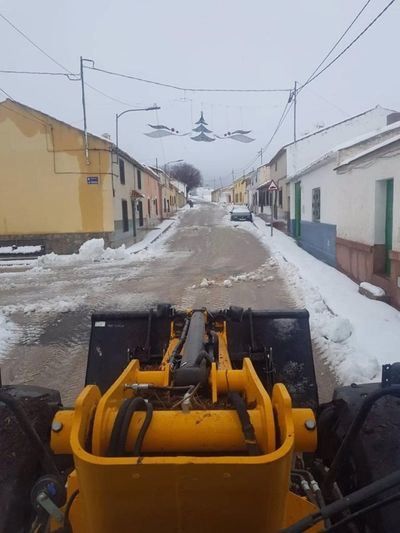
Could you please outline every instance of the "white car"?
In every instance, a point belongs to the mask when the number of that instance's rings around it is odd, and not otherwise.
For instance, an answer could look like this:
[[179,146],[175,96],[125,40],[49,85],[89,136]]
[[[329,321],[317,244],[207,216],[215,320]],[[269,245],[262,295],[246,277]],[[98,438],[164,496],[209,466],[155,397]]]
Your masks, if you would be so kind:
[[233,206],[232,210],[230,211],[231,217],[231,221],[248,221],[252,222],[252,214],[250,210],[245,206],[239,205],[241,206]]

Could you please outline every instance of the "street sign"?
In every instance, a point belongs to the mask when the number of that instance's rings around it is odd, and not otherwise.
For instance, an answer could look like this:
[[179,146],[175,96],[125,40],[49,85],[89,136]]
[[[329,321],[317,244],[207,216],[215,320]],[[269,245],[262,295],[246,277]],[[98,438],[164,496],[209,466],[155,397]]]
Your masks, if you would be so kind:
[[270,185],[269,183],[268,190],[270,192],[279,190],[278,189],[278,187],[274,181],[275,180],[271,180]]
[[88,176],[87,179],[87,184],[91,185],[92,184],[98,184],[99,182],[99,177],[97,176]]

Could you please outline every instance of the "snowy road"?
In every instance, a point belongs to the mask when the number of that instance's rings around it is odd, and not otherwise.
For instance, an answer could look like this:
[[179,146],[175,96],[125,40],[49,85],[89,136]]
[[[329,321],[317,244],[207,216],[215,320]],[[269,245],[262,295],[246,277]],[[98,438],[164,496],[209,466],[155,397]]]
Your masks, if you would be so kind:
[[[57,264],[25,271],[0,273],[0,312],[6,313],[15,326],[14,342],[2,354],[2,367],[3,383],[22,382],[53,387],[60,390],[65,404],[71,403],[83,385],[90,326],[90,312],[104,310],[134,310],[154,305],[159,302],[168,302],[179,307],[207,306],[211,308],[222,308],[234,305],[257,308],[296,308],[295,304],[279,266],[268,254],[257,238],[240,226],[227,223],[226,210],[211,204],[203,204],[183,213],[176,228],[167,233],[163,244],[154,244],[154,250],[135,256],[131,259],[97,263],[88,261],[74,264]],[[316,367],[322,400],[328,400],[335,380],[316,353]],[[239,276],[235,283],[229,279]]]

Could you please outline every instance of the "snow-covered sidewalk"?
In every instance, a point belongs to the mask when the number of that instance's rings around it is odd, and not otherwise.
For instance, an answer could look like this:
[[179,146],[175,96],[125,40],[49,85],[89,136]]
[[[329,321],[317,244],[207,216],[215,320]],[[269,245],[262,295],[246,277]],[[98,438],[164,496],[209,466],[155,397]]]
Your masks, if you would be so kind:
[[382,364],[400,361],[400,312],[383,302],[371,300],[358,293],[358,285],[345,275],[317,259],[300,248],[293,239],[275,229],[272,237],[264,221],[258,217],[254,217],[254,224],[244,223],[239,226],[252,233],[270,250],[286,275],[289,285],[298,304],[309,310],[311,329],[314,343],[342,383],[360,382],[380,380]]

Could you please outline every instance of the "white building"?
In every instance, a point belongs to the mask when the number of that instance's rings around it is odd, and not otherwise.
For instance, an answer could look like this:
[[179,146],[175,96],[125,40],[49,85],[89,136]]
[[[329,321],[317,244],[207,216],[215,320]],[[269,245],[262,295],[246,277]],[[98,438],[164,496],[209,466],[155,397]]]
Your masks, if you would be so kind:
[[278,187],[276,218],[287,220],[289,233],[295,235],[295,185],[287,186],[287,179],[328,152],[331,148],[368,132],[386,125],[388,116],[395,112],[379,106],[360,114],[312,133],[282,147],[269,162],[270,172],[270,178],[274,180]]
[[[345,272],[358,282],[368,281],[383,287],[391,297],[394,304],[400,307],[400,122],[394,122],[331,149],[288,179],[296,199],[294,232],[301,246],[317,257]],[[398,113],[389,117],[389,121],[400,117]]]

